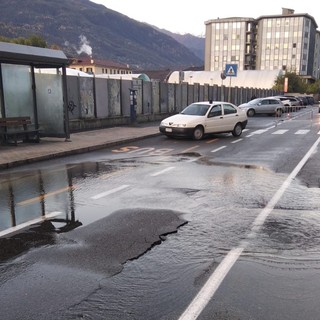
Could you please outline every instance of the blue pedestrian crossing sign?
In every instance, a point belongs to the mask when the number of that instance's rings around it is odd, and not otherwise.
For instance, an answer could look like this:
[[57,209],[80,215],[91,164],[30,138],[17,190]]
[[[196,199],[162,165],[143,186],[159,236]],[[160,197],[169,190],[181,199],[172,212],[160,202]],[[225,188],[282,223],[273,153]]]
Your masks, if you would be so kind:
[[235,77],[237,76],[237,64],[226,64],[225,74],[226,76]]

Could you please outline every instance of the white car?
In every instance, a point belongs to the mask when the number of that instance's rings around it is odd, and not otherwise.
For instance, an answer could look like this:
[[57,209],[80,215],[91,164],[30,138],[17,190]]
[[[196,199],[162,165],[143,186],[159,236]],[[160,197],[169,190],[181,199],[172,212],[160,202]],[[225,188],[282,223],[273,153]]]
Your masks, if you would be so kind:
[[242,110],[233,104],[221,101],[209,101],[205,102],[196,102],[191,104],[178,114],[169,117],[161,121],[159,128],[159,131],[169,137],[191,137],[196,140],[201,140],[206,134],[231,132],[236,137],[242,135],[242,130],[246,127],[248,120],[247,115],[245,110]]

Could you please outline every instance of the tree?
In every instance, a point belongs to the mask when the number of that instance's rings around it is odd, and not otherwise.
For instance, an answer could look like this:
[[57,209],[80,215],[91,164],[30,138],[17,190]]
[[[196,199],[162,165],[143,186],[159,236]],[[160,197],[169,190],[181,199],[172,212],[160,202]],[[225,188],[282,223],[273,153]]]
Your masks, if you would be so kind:
[[312,94],[319,94],[320,92],[320,79],[317,80],[317,81],[311,84],[308,84],[308,86],[306,92]]
[[288,88],[287,92],[290,93],[305,93],[307,88],[307,86],[299,76],[294,72],[285,72],[285,73],[286,74],[280,75],[276,78],[275,83],[272,89],[280,91],[284,91],[284,84],[285,78],[288,78]]

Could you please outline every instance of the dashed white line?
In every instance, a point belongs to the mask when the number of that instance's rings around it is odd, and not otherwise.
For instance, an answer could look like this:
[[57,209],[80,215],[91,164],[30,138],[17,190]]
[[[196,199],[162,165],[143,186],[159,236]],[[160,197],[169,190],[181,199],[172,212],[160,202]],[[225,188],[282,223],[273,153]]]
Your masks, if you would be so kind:
[[163,174],[175,168],[176,167],[169,167],[167,168],[162,170],[158,172],[152,174],[150,175],[154,177],[155,176],[157,176]]
[[218,148],[211,151],[213,153],[221,150],[225,148],[226,148],[226,146],[222,146]]
[[278,201],[279,201],[285,191],[299,172],[316,149],[320,142],[320,137],[316,141],[302,159],[283,183],[265,207],[256,218],[253,223],[251,230],[247,237],[248,240],[242,241],[239,247],[233,249],[228,253],[215,270],[184,312],[179,318],[178,320],[195,320],[204,309],[209,302],[232,267],[240,256],[247,245],[247,241],[251,238],[256,236],[256,234],[260,229]]
[[127,188],[130,186],[128,185],[123,185],[121,186],[107,191],[96,195],[91,197],[91,199],[92,199],[96,200],[109,195],[117,192]]
[[206,141],[207,144],[212,143],[218,141],[218,140],[216,137],[215,139],[211,139]]
[[199,145],[195,146],[189,148],[182,151],[181,153],[186,153],[192,151],[200,146],[197,146]]
[[233,144],[237,143],[243,140],[241,137],[240,139],[238,139],[234,141],[230,142]]

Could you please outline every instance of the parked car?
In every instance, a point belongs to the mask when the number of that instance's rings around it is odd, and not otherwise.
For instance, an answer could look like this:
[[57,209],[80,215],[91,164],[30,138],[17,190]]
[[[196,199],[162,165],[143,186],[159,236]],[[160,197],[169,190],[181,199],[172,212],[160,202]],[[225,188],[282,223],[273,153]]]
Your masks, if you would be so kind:
[[210,101],[206,102],[197,102],[193,103],[188,106],[178,114],[169,117],[161,121],[159,128],[159,131],[169,137],[191,137],[196,140],[201,140],[205,135],[215,133],[224,133],[231,132],[233,136],[240,136],[245,128],[248,120],[246,112],[240,109],[235,105],[227,102],[219,101]]
[[278,116],[282,116],[280,115],[285,112],[286,108],[282,101],[276,98],[270,97],[266,98],[257,98],[250,101],[246,103],[242,104],[239,105],[239,108],[245,110],[247,114],[248,117],[252,117],[256,114],[270,114]]
[[294,96],[285,96],[290,100],[292,108],[291,110],[294,111],[300,110],[302,108],[302,104],[301,100]]
[[301,100],[302,106],[303,107],[307,107],[308,105],[312,105],[316,103],[314,97],[312,96],[303,95],[301,96],[297,96],[297,98]]
[[290,112],[300,110],[301,106],[301,101],[295,97],[286,95],[283,95],[279,96],[274,96],[271,98],[276,98],[282,101],[286,108],[285,109],[286,112]]

